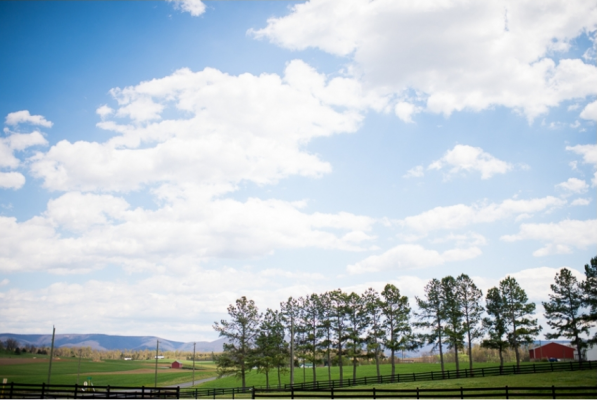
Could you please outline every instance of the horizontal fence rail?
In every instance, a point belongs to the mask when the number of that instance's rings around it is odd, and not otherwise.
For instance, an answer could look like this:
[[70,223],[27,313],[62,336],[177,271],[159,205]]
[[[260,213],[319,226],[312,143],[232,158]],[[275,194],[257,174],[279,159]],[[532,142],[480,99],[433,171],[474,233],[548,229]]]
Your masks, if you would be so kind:
[[485,367],[481,368],[440,371],[386,375],[374,376],[355,378],[348,378],[340,380],[331,380],[290,384],[285,385],[285,390],[328,390],[332,388],[337,388],[364,385],[437,380],[467,378],[505,375],[571,371],[597,369],[597,361],[583,361],[582,363],[578,362],[557,362],[524,364],[519,367],[512,365],[501,367]]
[[[181,389],[180,398],[191,398],[195,399],[208,398],[225,397],[234,399],[237,394],[253,393],[253,387],[249,387],[243,388],[237,387],[239,388],[217,388],[203,389],[197,388]],[[279,388],[276,390],[284,390],[283,388]]]
[[380,389],[376,388],[362,389],[336,389],[322,390],[313,392],[292,390],[283,392],[256,390],[251,398],[328,398],[332,399],[353,398],[369,398],[373,399],[390,398],[414,398],[418,399],[431,398],[503,398],[507,399],[514,398],[550,398],[554,399],[585,398],[597,398],[597,386],[589,386],[513,387],[471,388],[433,389]]
[[180,387],[139,387],[109,386],[60,385],[34,384],[19,384],[12,382],[4,385],[0,385],[0,398],[9,399],[53,398],[66,399],[92,399],[96,398],[109,399],[149,399],[153,398],[174,399],[180,398]]

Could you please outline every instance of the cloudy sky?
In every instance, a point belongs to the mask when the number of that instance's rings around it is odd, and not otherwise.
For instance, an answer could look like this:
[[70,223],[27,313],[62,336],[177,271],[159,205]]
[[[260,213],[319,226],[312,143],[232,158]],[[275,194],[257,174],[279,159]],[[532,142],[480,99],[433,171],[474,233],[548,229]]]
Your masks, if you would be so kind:
[[533,301],[546,300],[555,272],[566,266],[582,277],[583,266],[597,254],[596,188],[597,184],[597,80],[596,55],[597,5],[592,1],[408,1],[379,0],[284,2],[204,2],[187,0],[166,2],[0,2],[0,113],[4,127],[0,139],[0,332],[49,333],[53,324],[59,333],[96,333],[160,336],[179,341],[214,340],[213,322],[225,316],[226,306],[244,294],[262,307],[275,307],[286,298],[340,288],[359,291],[393,282],[408,296],[420,295],[428,279],[467,273],[485,290],[509,275],[516,277]]

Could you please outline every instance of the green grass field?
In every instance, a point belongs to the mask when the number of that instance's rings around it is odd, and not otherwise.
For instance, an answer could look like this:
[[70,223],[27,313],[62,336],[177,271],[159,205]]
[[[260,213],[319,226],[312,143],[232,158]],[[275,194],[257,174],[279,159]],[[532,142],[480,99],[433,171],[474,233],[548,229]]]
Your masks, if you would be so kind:
[[[155,362],[151,360],[145,361],[132,361],[113,360],[93,361],[89,359],[82,359],[80,365],[79,384],[83,383],[89,376],[93,385],[100,386],[108,385],[117,386],[153,386],[155,381]],[[49,356],[25,354],[19,355],[0,354],[0,379],[6,378],[8,382],[35,384],[47,383],[49,362]],[[168,386],[193,381],[192,361],[183,361],[184,370],[173,370],[169,368],[173,360],[162,359],[158,363],[158,386]],[[53,360],[51,384],[76,384],[79,367],[79,358],[65,358]],[[216,376],[214,362],[196,362],[195,380]]]

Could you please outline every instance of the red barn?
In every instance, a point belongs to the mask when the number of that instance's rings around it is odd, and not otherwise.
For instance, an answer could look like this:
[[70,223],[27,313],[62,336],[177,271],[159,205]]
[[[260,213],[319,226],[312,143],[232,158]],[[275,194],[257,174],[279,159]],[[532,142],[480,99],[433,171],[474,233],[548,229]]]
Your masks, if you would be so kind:
[[564,345],[556,343],[550,342],[538,347],[529,350],[529,354],[531,361],[536,360],[547,359],[551,358],[562,359],[567,359],[574,360],[574,355],[575,349],[569,346]]
[[182,363],[178,362],[179,361],[174,361],[171,366],[171,368],[181,369],[182,367]]

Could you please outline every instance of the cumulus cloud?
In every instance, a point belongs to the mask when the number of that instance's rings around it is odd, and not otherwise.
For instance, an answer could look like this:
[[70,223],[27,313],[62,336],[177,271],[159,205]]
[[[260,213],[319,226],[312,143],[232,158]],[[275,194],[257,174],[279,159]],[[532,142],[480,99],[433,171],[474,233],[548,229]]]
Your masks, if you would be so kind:
[[5,188],[18,189],[22,187],[25,183],[26,179],[21,173],[15,172],[0,172],[0,188]]
[[174,3],[174,7],[184,12],[188,12],[193,16],[199,16],[204,13],[206,8],[204,3],[200,0],[166,0],[169,2]]
[[402,177],[407,178],[416,178],[423,177],[424,175],[424,170],[423,166],[416,166],[407,171],[407,173]]
[[597,186],[597,144],[588,144],[586,145],[567,146],[565,150],[571,151],[582,156],[583,158],[583,163],[588,164],[592,164],[595,170],[594,175],[592,181],[592,186]]
[[521,224],[519,233],[514,235],[505,235],[500,238],[503,240],[509,242],[524,240],[538,240],[547,244],[536,251],[532,254],[537,257],[553,254],[564,254],[571,253],[573,248],[584,249],[593,246],[597,243],[597,220],[565,220],[558,223],[526,224]]
[[[289,15],[269,19],[263,29],[248,31],[256,38],[267,39],[280,46],[295,50],[301,50],[312,47],[335,55],[351,58],[351,69],[372,87],[383,88],[400,96],[414,91],[426,105],[426,111],[447,115],[460,110],[481,110],[496,106],[503,106],[522,112],[530,121],[565,100],[584,98],[594,94],[597,86],[597,67],[578,58],[554,61],[556,55],[566,52],[574,38],[588,31],[594,31],[597,9],[594,3],[588,0],[555,1],[539,6],[534,2],[501,1],[433,3],[353,0],[340,3],[330,0],[315,0],[292,6]],[[404,104],[396,110],[399,117],[409,123],[412,114]]]
[[114,113],[114,110],[110,107],[106,105],[102,105],[96,109],[96,113],[103,119],[110,115]]
[[483,149],[466,145],[456,145],[452,150],[448,150],[443,157],[429,165],[428,169],[440,170],[444,168],[449,168],[448,173],[449,176],[465,171],[477,171],[481,173],[481,179],[488,179],[497,174],[503,174],[511,170],[513,166],[506,162],[502,161],[483,151]]
[[591,203],[591,199],[589,198],[578,198],[571,202],[571,206],[583,206],[587,205]]
[[586,106],[583,110],[580,115],[580,117],[584,119],[589,120],[597,121],[597,101],[594,101]]
[[565,182],[555,185],[556,188],[571,193],[583,193],[587,191],[589,186],[585,181],[577,178],[570,178]]
[[387,270],[402,270],[424,268],[441,265],[447,262],[460,261],[475,258],[482,254],[481,250],[477,247],[461,248],[455,248],[440,253],[434,250],[426,249],[420,245],[408,244],[401,244],[387,251],[380,255],[372,255],[357,263],[347,266],[347,271],[351,274],[357,274]]
[[522,200],[508,199],[498,204],[494,203],[488,204],[477,204],[470,206],[462,204],[444,207],[437,207],[417,215],[408,217],[402,220],[396,221],[397,224],[413,229],[420,232],[428,232],[436,230],[453,229],[457,229],[465,227],[469,225],[481,223],[490,223],[498,220],[520,215],[546,211],[566,204],[566,201],[552,196],[527,200]]
[[[43,180],[43,185],[50,190],[71,191],[129,191],[156,184],[193,185],[230,191],[241,181],[250,181],[261,185],[274,183],[291,175],[318,177],[331,171],[330,165],[303,149],[312,138],[356,131],[363,117],[360,110],[375,103],[375,99],[364,97],[356,82],[341,77],[328,80],[300,60],[288,63],[284,77],[273,74],[231,76],[210,68],[198,72],[182,69],[164,78],[143,82],[136,86],[110,90],[119,106],[114,115],[116,119],[99,122],[98,127],[117,133],[114,137],[104,143],[81,141],[73,143],[63,140],[32,159],[31,170],[33,175]],[[164,120],[161,113],[166,110],[180,113],[178,117]],[[118,117],[131,119],[129,124],[118,123]],[[235,117],[229,118],[232,109]]]
[[47,120],[41,115],[31,115],[28,110],[24,110],[16,112],[10,113],[6,116],[5,120],[5,124],[10,125],[17,125],[22,123],[26,123],[34,125],[37,125],[49,128],[52,127],[53,123]]
[[405,102],[398,102],[395,107],[395,114],[403,121],[407,123],[413,123],[412,116],[417,113],[421,111],[421,107],[418,107],[411,103]]

